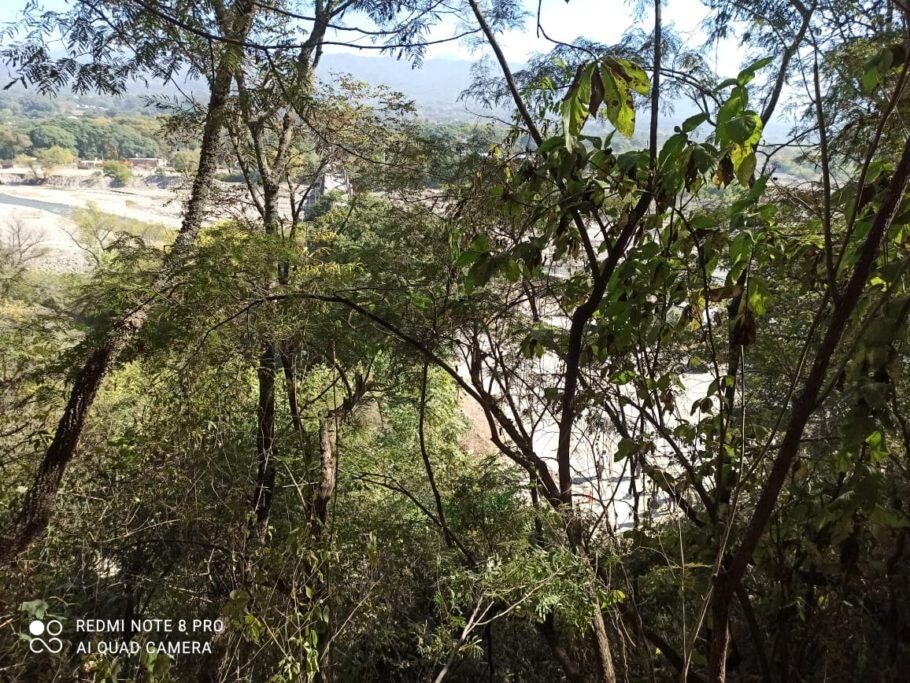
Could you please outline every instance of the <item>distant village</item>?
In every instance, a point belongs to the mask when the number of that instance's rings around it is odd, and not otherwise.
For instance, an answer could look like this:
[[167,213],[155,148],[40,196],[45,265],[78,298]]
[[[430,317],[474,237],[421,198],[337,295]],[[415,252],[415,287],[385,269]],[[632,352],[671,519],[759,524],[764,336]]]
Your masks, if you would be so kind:
[[[154,171],[158,169],[169,169],[170,165],[167,159],[152,157],[134,157],[118,160],[129,166],[134,170]],[[103,167],[105,160],[104,159],[78,159],[75,163],[77,169],[99,169]]]

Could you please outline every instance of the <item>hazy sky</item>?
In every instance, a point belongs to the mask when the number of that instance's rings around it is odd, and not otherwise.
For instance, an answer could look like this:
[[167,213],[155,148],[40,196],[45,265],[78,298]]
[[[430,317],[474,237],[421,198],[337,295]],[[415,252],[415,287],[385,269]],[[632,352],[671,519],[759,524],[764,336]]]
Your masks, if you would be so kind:
[[[651,31],[653,24],[653,13],[649,10],[640,18],[636,18],[633,4],[616,0],[543,0],[541,7],[541,22],[548,36],[554,40],[568,43],[580,36],[607,44],[617,42],[626,30],[637,24],[645,31]],[[665,26],[672,26],[685,42],[694,48],[705,43],[705,35],[700,26],[709,11],[699,0],[669,0],[664,7],[662,18]],[[499,36],[500,44],[511,62],[524,62],[531,53],[548,51],[554,45],[542,37],[537,38],[535,23],[537,5],[534,0],[524,0],[529,15],[522,30],[513,30]],[[737,45],[730,41],[719,46],[716,55],[717,67],[723,77],[738,72],[741,61]],[[453,57],[476,60],[477,54],[470,51],[469,46],[454,42],[430,47],[428,54],[432,57]],[[440,38],[453,34],[450,25],[434,29],[433,38]]]
[[[590,39],[606,43],[616,42],[625,30],[637,23],[633,4],[618,0],[541,0],[541,22],[550,38],[564,42],[570,42],[581,35]],[[704,35],[699,26],[708,11],[699,0],[669,0],[665,6],[663,18],[665,25],[672,25],[685,41],[694,47],[704,43]],[[536,37],[534,16],[537,10],[536,0],[524,0],[529,14],[524,29],[511,31],[500,36],[502,46],[509,60],[516,63],[524,62],[531,53],[547,51],[552,46],[546,39]],[[730,41],[719,46],[712,59],[721,75],[726,76],[736,72],[742,61],[736,44]],[[428,57],[475,59],[481,56],[465,44],[447,43],[429,47]],[[0,23],[14,20],[26,4],[26,0],[0,0]],[[447,22],[433,30],[431,39],[439,39],[453,34],[458,28]],[[67,6],[66,0],[38,0],[46,9],[61,9]],[[643,29],[650,30],[653,16],[648,10],[639,22]],[[330,46],[327,51],[347,51],[374,55],[373,51]],[[347,24],[362,23],[351,17]],[[345,33],[344,37],[350,40],[351,34]]]

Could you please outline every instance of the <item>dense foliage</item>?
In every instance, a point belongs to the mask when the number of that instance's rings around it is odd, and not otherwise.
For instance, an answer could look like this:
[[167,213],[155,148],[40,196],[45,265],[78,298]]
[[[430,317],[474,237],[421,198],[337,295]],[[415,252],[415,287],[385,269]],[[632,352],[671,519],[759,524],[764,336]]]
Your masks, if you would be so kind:
[[[910,15],[900,3],[712,3],[706,33],[713,40],[737,33],[747,57],[732,78],[721,78],[663,22],[657,1],[615,46],[579,39],[512,71],[496,36],[523,21],[522,7],[511,2],[401,3],[123,3],[99,17],[93,4],[30,16],[30,33],[2,53],[29,85],[117,91],[133,72],[166,79],[179,65],[208,79],[209,105],[176,104],[143,135],[112,120],[54,119],[0,131],[3,154],[39,147],[48,168],[64,156],[172,150],[192,184],[178,233],[86,209],[74,216],[91,271],[63,277],[31,268],[40,245],[14,229],[0,252],[0,438],[4,479],[0,487],[0,667],[12,680],[373,681],[901,680],[910,669],[910,576],[905,555],[910,516],[907,317],[910,312],[910,140],[903,124],[910,67]],[[312,78],[330,25],[352,7],[369,15],[376,45],[420,61],[429,26],[451,13],[493,52],[498,71],[480,67],[474,95],[514,107],[513,120],[485,127],[427,127],[401,95],[341,77],[324,84]],[[93,67],[70,63],[34,44],[46,32],[71,31],[71,51],[90,49]],[[66,648],[38,654],[31,621],[61,624]],[[164,635],[141,619],[217,620],[220,628]],[[790,142],[770,141],[766,133],[784,109],[796,113]],[[660,131],[658,113],[686,98],[693,113]],[[175,656],[158,645],[183,638],[205,647]],[[83,619],[125,620],[123,629],[86,630]],[[132,36],[133,57],[123,57],[122,36]],[[236,172],[230,184],[216,178],[224,165]],[[798,159],[803,177],[784,173]]]

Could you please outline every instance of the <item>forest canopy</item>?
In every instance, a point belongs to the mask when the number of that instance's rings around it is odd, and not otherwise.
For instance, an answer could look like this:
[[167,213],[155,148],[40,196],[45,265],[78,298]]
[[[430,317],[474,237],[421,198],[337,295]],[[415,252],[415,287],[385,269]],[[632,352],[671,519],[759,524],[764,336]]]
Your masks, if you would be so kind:
[[[910,312],[910,137],[903,122],[910,105],[910,8],[900,1],[711,1],[694,44],[662,17],[678,0],[633,3],[620,41],[603,45],[581,27],[572,43],[551,39],[539,6],[507,0],[303,1],[74,0],[62,7],[27,3],[0,50],[14,84],[38,93],[129,94],[137,82],[166,83],[187,72],[204,85],[204,96],[176,97],[153,116],[70,117],[50,109],[36,121],[11,107],[0,129],[0,158],[39,152],[48,164],[40,186],[64,158],[172,157],[182,174],[180,224],[172,229],[87,208],[71,215],[87,268],[64,275],[35,266],[42,243],[10,225],[0,246],[0,672],[11,681],[679,681],[903,680],[910,671],[908,316]],[[325,50],[354,45],[420,64],[434,44],[461,41],[481,57],[465,99],[509,111],[484,125],[434,125],[403,94],[347,76],[315,77]],[[502,46],[513,31],[537,33],[551,48],[518,64]],[[735,43],[742,63],[720,74],[711,50]],[[109,165],[103,172],[124,186],[130,170]]]

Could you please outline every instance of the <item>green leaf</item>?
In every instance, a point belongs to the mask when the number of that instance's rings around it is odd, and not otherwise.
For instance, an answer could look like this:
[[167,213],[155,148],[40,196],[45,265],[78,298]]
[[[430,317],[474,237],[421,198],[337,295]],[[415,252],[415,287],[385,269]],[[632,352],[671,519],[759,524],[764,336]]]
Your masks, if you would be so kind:
[[668,159],[674,159],[685,147],[688,139],[686,135],[682,134],[675,134],[668,139],[664,144],[660,152],[659,159],[659,163],[662,165],[668,164]]
[[864,91],[868,93],[874,91],[880,80],[881,75],[876,68],[872,67],[865,70],[860,78],[860,83]]
[[748,260],[751,254],[754,241],[753,235],[747,231],[738,234],[731,242],[729,248],[730,260],[734,265]]
[[699,126],[703,123],[708,120],[709,117],[707,113],[701,113],[688,118],[683,122],[681,128],[682,132],[687,133],[694,131]]
[[756,167],[756,156],[754,151],[750,151],[747,155],[740,160],[739,164],[735,166],[736,174],[737,178],[741,185],[747,186],[751,180]]
[[35,600],[22,602],[20,605],[20,611],[27,613],[31,617],[35,619],[42,619],[48,614],[49,605],[43,600],[37,599]]
[[496,261],[488,254],[482,254],[469,270],[466,279],[466,288],[469,292],[478,287],[483,287],[490,280],[496,269]]
[[538,245],[531,242],[522,242],[517,245],[511,250],[514,257],[522,261],[529,270],[532,270],[540,265],[542,261],[542,254],[541,249]]
[[619,441],[614,459],[616,461],[620,461],[635,453],[639,447],[639,443],[635,440],[624,437]]
[[737,81],[738,85],[744,85],[750,82],[755,76],[756,72],[768,65],[774,61],[774,57],[766,57],[755,62],[744,69],[738,74]]
[[544,141],[537,150],[538,153],[544,155],[556,148],[564,144],[564,138],[561,136],[552,136]]
[[717,220],[711,216],[703,214],[699,214],[690,219],[689,223],[693,230],[704,230],[713,228],[717,226]]
[[866,62],[860,80],[861,87],[870,94],[893,67],[903,64],[906,59],[906,53],[904,47],[899,44],[883,48]]
[[749,284],[749,296],[747,302],[753,313],[758,316],[764,315],[771,300],[771,295],[767,281],[762,277],[754,274],[750,277]]
[[578,69],[567,93],[560,106],[560,112],[563,125],[566,147],[570,151],[576,147],[576,140],[588,117],[588,109],[591,98],[591,77],[594,68],[594,64],[582,64]]
[[623,78],[631,89],[636,92],[643,95],[647,94],[650,90],[650,80],[645,72],[641,67],[625,59],[616,59],[608,58],[605,63],[611,65],[615,65],[616,68],[612,69],[617,75]]
[[469,251],[462,252],[455,261],[455,265],[458,267],[463,267],[471,264],[481,255],[477,252],[467,250]]
[[520,278],[521,273],[519,263],[517,260],[511,258],[507,260],[505,268],[505,277],[511,282],[517,282]]
[[747,144],[753,137],[756,131],[760,134],[760,129],[755,116],[749,112],[732,118],[722,124],[718,124],[718,135],[722,137],[727,141],[741,145]]
[[493,244],[491,238],[485,234],[479,234],[473,237],[468,247],[469,250],[477,252],[487,252],[491,251]]
[[633,136],[635,121],[635,111],[632,105],[632,99],[625,81],[620,78],[616,78],[609,70],[602,70],[601,74],[604,87],[604,100],[608,120],[613,124],[620,133],[629,138]]

